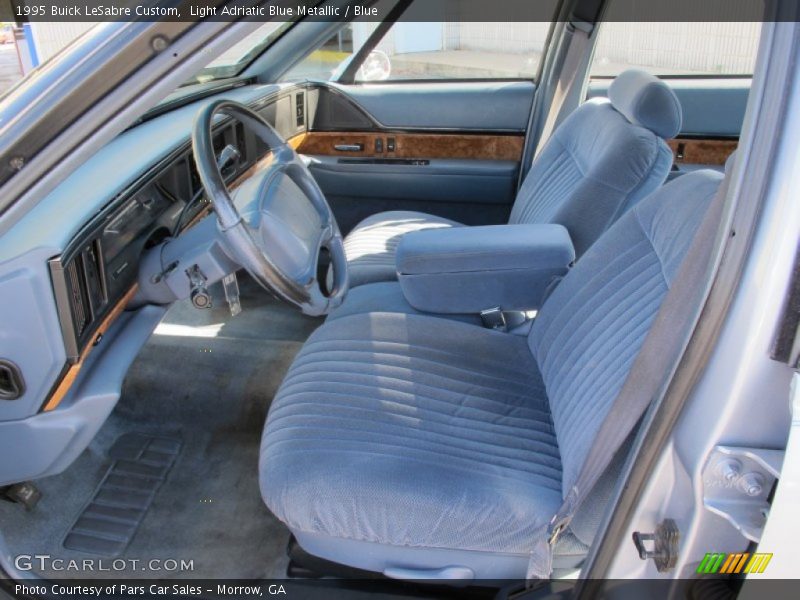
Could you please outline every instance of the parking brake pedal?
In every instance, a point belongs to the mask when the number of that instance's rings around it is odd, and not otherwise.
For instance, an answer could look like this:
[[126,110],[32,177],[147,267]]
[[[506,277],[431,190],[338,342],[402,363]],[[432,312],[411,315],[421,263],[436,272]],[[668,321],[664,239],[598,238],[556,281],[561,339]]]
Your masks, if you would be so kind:
[[41,499],[42,495],[41,491],[31,482],[24,482],[0,488],[0,492],[5,500],[16,503],[22,504],[28,512],[32,511]]

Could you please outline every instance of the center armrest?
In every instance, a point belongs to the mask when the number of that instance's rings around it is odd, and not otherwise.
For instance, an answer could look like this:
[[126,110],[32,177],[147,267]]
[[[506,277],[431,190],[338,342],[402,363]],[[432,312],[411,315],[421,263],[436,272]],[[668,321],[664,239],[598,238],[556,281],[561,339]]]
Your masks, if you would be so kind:
[[396,265],[401,288],[409,303],[418,310],[439,313],[476,313],[489,308],[499,307],[503,310],[534,310],[539,308],[547,288],[555,278],[565,274],[575,258],[575,251],[569,234],[563,226],[555,224],[511,225],[484,226],[429,230],[408,233],[401,238],[396,254]]

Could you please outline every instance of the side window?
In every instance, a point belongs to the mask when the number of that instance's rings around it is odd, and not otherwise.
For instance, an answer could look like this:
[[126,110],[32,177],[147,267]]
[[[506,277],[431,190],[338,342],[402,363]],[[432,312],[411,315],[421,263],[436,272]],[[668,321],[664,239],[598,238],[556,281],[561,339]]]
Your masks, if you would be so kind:
[[294,81],[306,79],[327,81],[336,79],[338,74],[349,61],[354,52],[353,41],[353,26],[348,23],[321,46],[312,52],[283,76],[282,81]]
[[382,80],[392,81],[415,80],[512,79],[534,79],[537,75],[551,23],[529,22],[396,22],[386,33],[361,66],[356,76],[356,81]]
[[735,22],[672,22],[668,23],[646,22],[603,22],[600,27],[590,74],[591,77],[613,77],[629,68],[638,68],[659,76],[750,76],[753,72],[761,27],[761,23]]
[[[390,26],[379,39],[374,39],[379,23],[363,20],[351,22],[321,47],[310,54],[285,76],[283,80],[313,79],[338,80],[363,47],[369,43],[371,50],[358,66],[354,78],[354,82],[391,81],[416,81],[518,79],[533,80],[537,75],[551,26],[551,22],[478,22],[471,19],[469,11],[461,15],[458,10],[467,10],[469,4],[447,3],[447,19],[440,21],[414,20],[416,3],[410,6],[399,20]],[[539,0],[545,5],[539,14],[554,14],[559,0]],[[421,3],[431,0],[415,0]],[[430,15],[429,11],[418,14]]]

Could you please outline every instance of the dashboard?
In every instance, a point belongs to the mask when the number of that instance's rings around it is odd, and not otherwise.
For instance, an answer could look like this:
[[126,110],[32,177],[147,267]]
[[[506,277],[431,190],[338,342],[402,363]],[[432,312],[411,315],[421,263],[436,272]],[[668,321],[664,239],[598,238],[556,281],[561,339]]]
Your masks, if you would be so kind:
[[[164,164],[113,200],[72,242],[63,254],[50,260],[49,264],[68,361],[77,361],[84,346],[91,341],[96,326],[134,284],[138,275],[138,261],[143,251],[159,243],[174,233],[179,226],[189,224],[207,209],[207,201],[202,195],[202,188],[190,150],[167,158]],[[228,144],[234,145],[240,152],[239,158],[225,169],[225,177],[229,181],[255,163],[255,149],[240,124],[221,127],[214,135],[214,147],[217,154]]]
[[[6,423],[89,410],[88,387],[108,385],[111,391],[92,397],[108,407],[117,391],[112,376],[127,363],[117,359],[99,380],[79,376],[110,356],[132,350],[109,339],[121,334],[134,336],[148,328],[124,325],[129,320],[157,319],[158,307],[125,312],[137,293],[141,262],[148,249],[200,222],[211,209],[203,197],[190,142],[192,124],[200,107],[217,97],[242,102],[261,114],[295,148],[326,131],[376,131],[379,127],[361,107],[347,101],[341,93],[320,81],[282,84],[254,84],[238,87],[166,112],[122,132],[78,168],[30,210],[0,241],[0,328],[6,337],[0,340],[0,396],[7,386],[14,402],[0,402],[0,435]],[[225,168],[223,174],[231,189],[246,179],[269,153],[269,148],[248,129],[232,119],[220,119],[212,132],[216,153],[233,144],[240,156]],[[103,337],[109,338],[98,353],[94,351]],[[19,385],[4,386],[3,381],[16,379]],[[91,413],[92,424],[99,417],[96,407]],[[78,419],[89,419],[89,411]]]
[[[71,464],[92,439],[117,403],[125,373],[165,313],[167,306],[130,304],[137,294],[141,263],[149,248],[203,222],[209,211],[195,166],[190,137],[197,111],[207,102],[220,98],[238,101],[259,112],[286,140],[302,139],[319,95],[313,85],[303,84],[253,84],[235,88],[145,120],[114,137],[22,215],[0,240],[0,452],[16,458],[0,465],[0,486],[58,473]],[[262,165],[270,149],[238,121],[220,118],[211,133],[216,153],[231,144],[240,155],[222,171],[230,187],[234,187]]]
[[[136,283],[139,273],[139,261],[144,251],[190,226],[210,211],[188,142],[152,167],[131,185],[111,200],[71,241],[64,252],[48,261],[68,366],[79,362],[84,351],[99,341],[101,324],[127,296]],[[223,170],[222,174],[230,188],[270,150],[264,143],[240,123],[227,119],[213,129],[213,148],[218,157],[226,146],[233,146],[239,153]],[[303,87],[257,102],[254,107],[286,140],[305,131],[307,120],[306,108],[311,104],[306,97],[316,95]]]

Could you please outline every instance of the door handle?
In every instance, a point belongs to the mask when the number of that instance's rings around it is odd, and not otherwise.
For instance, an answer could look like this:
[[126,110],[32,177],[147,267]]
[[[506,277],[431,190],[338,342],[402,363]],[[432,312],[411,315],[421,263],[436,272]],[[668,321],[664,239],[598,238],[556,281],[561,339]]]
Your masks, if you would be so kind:
[[335,150],[343,152],[362,152],[364,148],[364,145],[359,143],[355,143],[353,144],[336,144],[334,147]]

